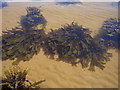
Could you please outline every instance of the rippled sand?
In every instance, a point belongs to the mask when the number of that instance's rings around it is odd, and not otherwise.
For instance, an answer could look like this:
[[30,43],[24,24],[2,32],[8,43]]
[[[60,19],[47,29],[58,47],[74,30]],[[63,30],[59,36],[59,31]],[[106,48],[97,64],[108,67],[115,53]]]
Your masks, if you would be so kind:
[[[19,65],[24,68],[29,68],[31,69],[29,73],[28,78],[33,81],[37,81],[42,79],[46,79],[46,82],[42,83],[40,87],[47,88],[75,88],[117,88],[118,86],[118,52],[115,50],[110,50],[108,51],[113,53],[113,56],[110,61],[106,64],[106,68],[103,70],[98,69],[97,67],[95,72],[91,72],[86,69],[82,69],[80,64],[76,67],[74,67],[69,64],[65,63],[61,61],[60,62],[48,59],[43,53],[42,51],[37,55],[33,57],[30,61],[23,62],[19,62]],[[95,35],[98,31],[102,24],[106,19],[111,18],[118,17],[117,7],[111,5],[113,4],[109,3],[85,3],[78,5],[74,5],[64,6],[56,5],[53,3],[9,3],[9,6],[2,9],[3,14],[2,12],[3,18],[2,16],[3,21],[2,25],[3,31],[9,29],[18,25],[17,22],[19,22],[20,16],[26,14],[25,10],[27,6],[38,6],[36,7],[42,6],[42,13],[47,20],[48,21],[46,29],[46,32],[50,32],[50,28],[56,29],[54,28],[58,28],[67,23],[71,23],[73,21],[79,22],[77,23],[83,26],[89,28],[92,32],[93,30],[92,35]],[[18,63],[14,61],[6,60],[8,61],[3,61],[3,71],[7,69],[14,64]]]

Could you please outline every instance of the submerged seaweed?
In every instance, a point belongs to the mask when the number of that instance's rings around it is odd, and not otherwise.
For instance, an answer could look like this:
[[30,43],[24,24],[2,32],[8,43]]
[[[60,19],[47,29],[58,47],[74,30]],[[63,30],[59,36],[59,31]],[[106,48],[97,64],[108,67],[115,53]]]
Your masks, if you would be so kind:
[[96,36],[97,40],[107,48],[120,48],[120,35],[119,24],[119,20],[115,18],[111,18],[105,21],[104,22],[102,26],[99,31],[99,34]]
[[27,61],[25,60],[30,60],[33,56],[34,55],[38,53],[40,51],[42,43],[43,43],[44,37],[45,35],[44,30],[37,30],[27,31],[15,29],[11,30],[10,30],[6,32],[5,31],[2,37],[2,60],[10,59],[14,60],[15,59],[22,60]]
[[45,27],[47,22],[43,15],[41,14],[41,10],[35,7],[29,7],[25,10],[27,11],[27,15],[23,16],[21,16],[21,18],[20,23],[23,29],[26,30],[36,29],[38,25],[39,25],[43,26],[40,28],[44,28]]
[[63,27],[53,31],[49,33],[46,37],[43,49],[45,53],[45,55],[50,55],[50,57],[54,59],[54,56],[57,55],[58,55],[58,60],[65,61],[63,62],[71,63],[73,65],[77,65],[75,64],[81,63],[83,68],[87,68],[90,63],[90,67],[89,69],[94,71],[94,66],[96,66],[100,68],[100,69],[104,69],[104,66],[105,62],[109,61],[109,52],[108,54],[106,49],[105,49],[93,40],[94,39],[90,36],[90,32],[89,29],[83,27],[76,24],[77,23],[72,23],[70,26],[69,24]]
[[[16,27],[11,29],[13,30],[9,30],[5,32],[3,32],[2,39],[2,60],[10,59],[15,60],[13,59],[21,60],[25,60],[23,61],[30,60],[33,56],[33,55],[37,54],[39,52],[44,39],[45,34],[44,31],[44,26],[45,24],[46,26],[46,22],[43,22],[43,20],[44,19],[46,21],[43,16],[42,17],[42,13],[40,16],[40,10],[37,8],[33,7],[29,7],[25,10],[27,11],[27,15],[23,17],[25,17],[26,18],[22,18],[21,21],[21,27]],[[38,26],[37,25],[44,25],[42,26],[41,27],[41,29],[38,28],[34,28]],[[41,18],[42,18],[43,18],[42,20]]]
[[[23,23],[21,23],[21,27],[17,27],[12,29],[5,32],[3,32],[2,39],[2,60],[6,60],[9,59],[14,60],[14,59],[26,61],[26,60],[30,60],[36,53],[37,55],[42,47],[43,50],[45,55],[50,56],[50,58],[55,59],[55,56],[59,56],[57,58],[57,60],[63,61],[69,63],[73,65],[78,65],[76,64],[81,63],[83,68],[85,68],[89,67],[89,70],[95,71],[95,66],[98,67],[103,70],[105,66],[104,66],[106,62],[110,60],[109,58],[111,55],[111,54],[107,52],[107,49],[97,42],[91,37],[90,33],[91,33],[89,29],[82,26],[80,26],[76,23],[73,22],[55,30],[50,30],[52,31],[47,34],[45,34],[44,30],[46,23],[40,23],[33,18],[31,17],[39,17],[40,12],[41,11],[34,7],[27,9],[27,14],[28,15],[24,16],[33,20],[31,21],[25,19],[21,19],[21,22],[25,22]],[[37,28],[36,29],[37,25],[43,25],[41,29]],[[40,21],[42,22],[41,18]],[[27,21],[27,24],[24,24],[26,23]]]
[[16,66],[10,69],[5,71],[4,74],[5,74],[3,78],[2,79],[2,84],[1,82],[2,88],[4,90],[8,90],[6,89],[13,90],[25,90],[23,89],[27,90],[26,89],[28,90],[32,88],[40,88],[38,85],[45,81],[45,80],[38,81],[33,83],[27,79],[28,70],[22,70],[20,67]]

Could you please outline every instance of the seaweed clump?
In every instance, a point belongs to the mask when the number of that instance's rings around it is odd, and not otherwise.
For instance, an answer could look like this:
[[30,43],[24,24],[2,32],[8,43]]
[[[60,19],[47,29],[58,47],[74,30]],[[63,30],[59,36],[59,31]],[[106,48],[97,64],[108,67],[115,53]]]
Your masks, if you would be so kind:
[[40,50],[44,39],[44,34],[45,36],[44,30],[33,30],[29,32],[22,30],[19,31],[18,29],[14,28],[14,29],[4,32],[3,36],[2,37],[2,60],[10,59],[13,60],[15,59],[20,60],[27,61],[25,60],[30,60],[34,55],[39,53]]
[[27,70],[23,70],[19,67],[17,66],[10,69],[11,70],[6,70],[4,73],[4,77],[2,79],[2,84],[1,82],[2,88],[3,90],[6,89],[13,90],[17,90],[15,89],[19,90],[23,89],[27,90],[26,89],[28,90],[32,88],[40,88],[40,86],[37,86],[46,80],[41,80],[33,83],[27,79],[28,70],[26,69]]
[[85,28],[84,28],[73,22],[73,23],[69,25],[69,24],[63,27],[53,31],[52,29],[50,33],[48,33],[44,42],[43,49],[45,53],[45,55],[50,56],[50,58],[54,59],[56,55],[58,56],[57,60],[60,60],[69,63],[73,65],[75,65],[79,63],[81,63],[83,68],[85,68],[89,66],[90,65],[89,71],[90,70],[94,71],[95,70],[94,66],[96,66],[103,70],[105,62],[109,61],[109,56],[111,56],[111,54],[106,52],[108,51],[96,42],[94,40],[90,35],[90,33],[89,29]]
[[[44,28],[45,28],[47,22],[43,15],[41,14],[41,10],[35,7],[29,7],[25,10],[27,11],[27,15],[23,16],[21,16],[21,18],[20,23],[23,29],[27,30],[31,30],[32,28],[32,30],[37,28],[38,25],[41,25],[41,29]],[[39,28],[40,28],[40,27],[39,26]]]
[[[32,27],[37,27],[37,25],[43,25],[46,23],[39,23],[37,22],[42,22],[41,19],[40,17],[39,19],[39,16],[45,18],[43,16],[39,15],[40,13],[40,12],[37,8],[33,7],[29,7],[27,10],[28,14],[24,17],[27,18],[31,18],[29,19],[33,21],[30,21],[22,18],[21,21],[21,27],[16,27],[11,29],[13,30],[4,31],[2,37],[2,60],[10,59],[13,60],[15,59],[20,60],[27,61],[25,60],[29,60],[34,56],[32,55],[38,54],[39,50],[40,51],[45,35],[44,30],[44,26],[40,26],[43,28],[39,29],[39,28],[36,29]],[[25,24],[26,22],[28,24]],[[33,23],[34,25],[31,24]],[[24,23],[25,25],[23,26]]]
[[102,26],[99,31],[99,33],[96,37],[101,44],[102,44],[107,48],[120,48],[120,32],[119,27],[120,29],[119,24],[119,19],[113,18],[109,18],[108,20],[104,21],[103,25]]

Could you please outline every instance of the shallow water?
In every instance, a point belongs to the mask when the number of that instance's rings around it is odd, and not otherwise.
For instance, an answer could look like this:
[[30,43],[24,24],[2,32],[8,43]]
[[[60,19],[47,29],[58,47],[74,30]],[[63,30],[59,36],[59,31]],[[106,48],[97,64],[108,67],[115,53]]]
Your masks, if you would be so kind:
[[[106,68],[103,71],[98,68],[97,67],[95,72],[91,72],[86,69],[82,69],[80,64],[76,67],[74,67],[69,64],[60,61],[60,62],[48,59],[43,53],[42,51],[37,55],[33,57],[30,61],[22,62],[18,64],[23,68],[28,68],[32,69],[30,70],[28,78],[33,81],[37,81],[42,79],[46,79],[46,82],[45,82],[40,85],[44,88],[48,87],[51,88],[100,88],[117,88],[118,86],[118,52],[114,50],[110,50],[113,54],[113,56],[110,61],[106,64]],[[55,29],[61,27],[61,25],[65,25],[66,23],[70,23],[73,21],[79,22],[77,23],[86,27],[91,29],[93,37],[96,33],[97,33],[103,22],[104,21],[109,18],[117,18],[118,16],[118,11],[117,7],[112,6],[111,3],[87,3],[72,5],[62,6],[64,5],[57,5],[54,3],[9,3],[9,6],[2,9],[2,18],[3,20],[2,25],[3,31],[19,25],[18,23],[21,15],[25,15],[26,13],[25,9],[29,6],[38,6],[36,7],[42,6],[42,13],[47,20],[48,21],[46,29],[46,32],[49,32],[51,28]],[[18,63],[13,61],[7,60],[8,61],[3,61],[3,71],[12,66],[13,62]]]

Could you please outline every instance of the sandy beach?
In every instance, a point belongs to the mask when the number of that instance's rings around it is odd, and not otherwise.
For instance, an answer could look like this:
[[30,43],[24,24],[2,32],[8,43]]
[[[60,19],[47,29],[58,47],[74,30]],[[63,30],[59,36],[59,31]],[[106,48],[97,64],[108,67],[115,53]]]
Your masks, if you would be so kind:
[[[24,62],[23,61],[19,62],[19,64],[15,61],[7,60],[2,62],[2,72],[3,72],[10,67],[15,65],[16,64],[23,68],[30,68],[29,75],[28,73],[28,77],[32,82],[45,79],[46,81],[39,85],[43,88],[117,88],[118,86],[118,51],[112,49],[108,51],[113,54],[113,55],[110,61],[106,63],[104,71],[99,69],[100,68],[96,68],[95,72],[92,72],[87,69],[82,69],[80,64],[76,67],[64,62],[52,60],[46,57],[42,51],[37,55],[34,56],[31,60]],[[47,26],[45,32],[49,32],[51,28],[56,29],[68,23],[70,24],[70,23],[74,21],[78,23],[78,24],[90,29],[92,33],[93,38],[95,34],[97,34],[99,29],[104,21],[109,18],[117,18],[118,16],[118,9],[110,3],[86,3],[88,2],[80,4],[74,5],[67,5],[69,6],[61,5],[57,5],[54,3],[9,3],[8,2],[9,6],[2,9],[2,29],[3,31],[8,30],[19,25],[18,23],[20,19],[20,15],[21,16],[26,14],[26,7],[31,6],[41,7],[43,16],[46,18],[47,22]]]

